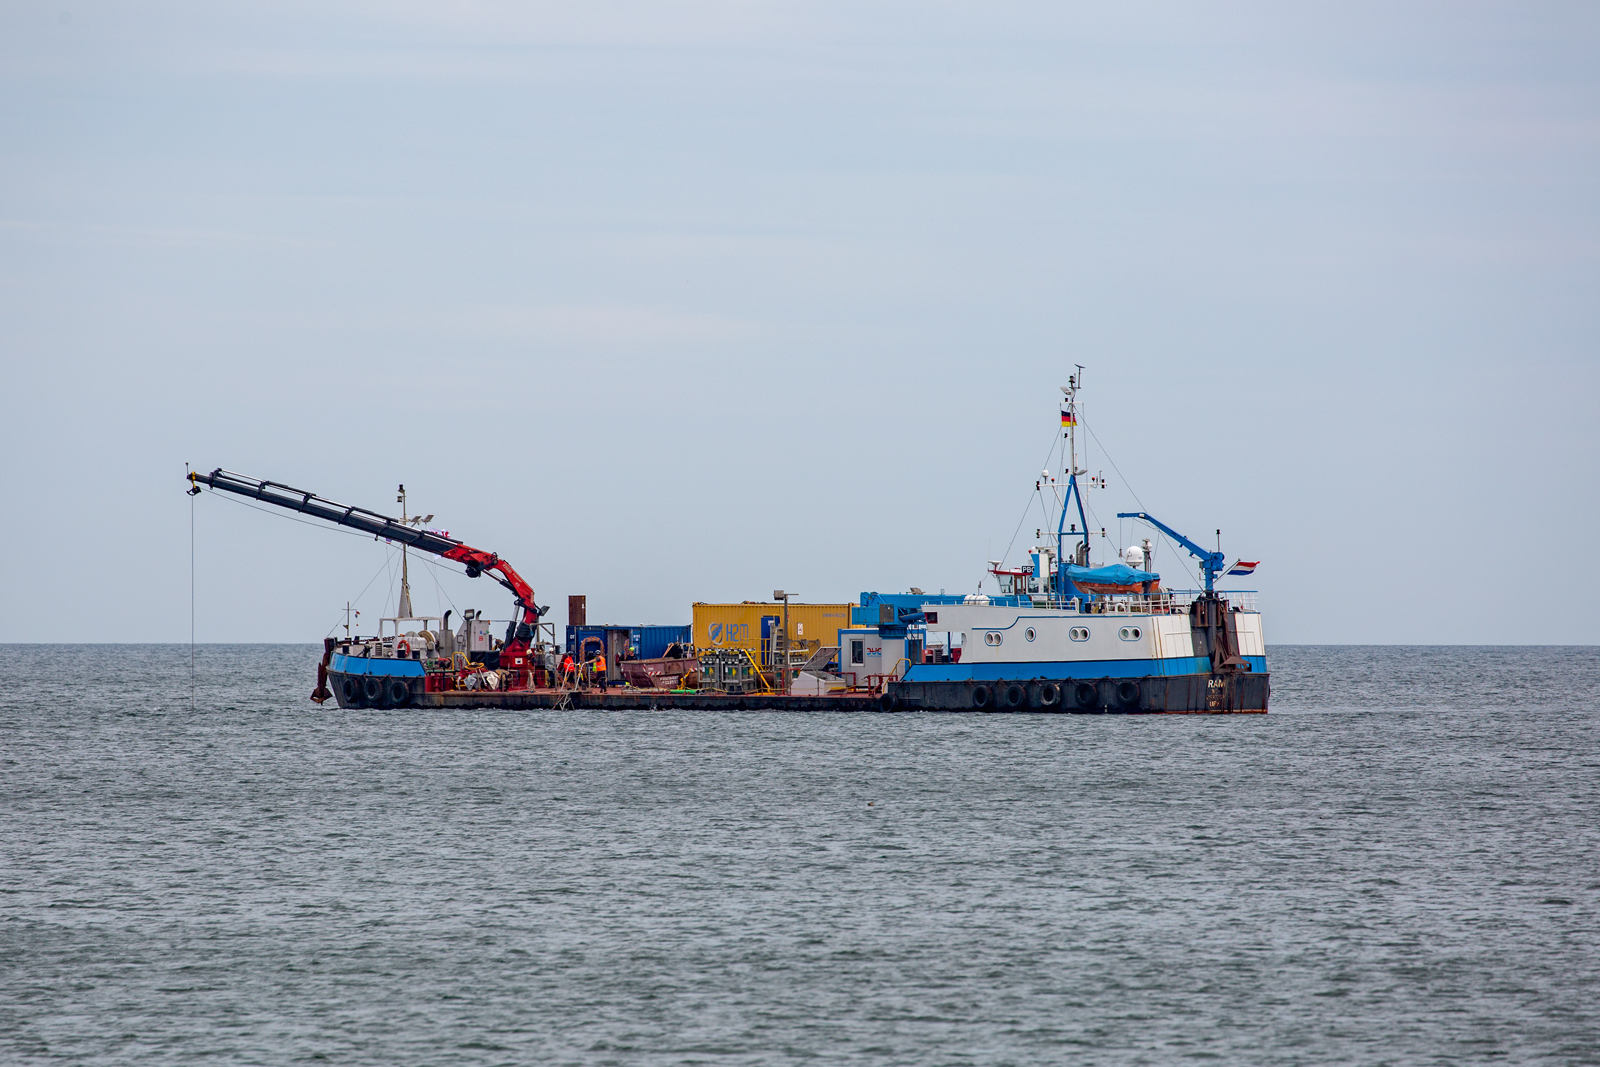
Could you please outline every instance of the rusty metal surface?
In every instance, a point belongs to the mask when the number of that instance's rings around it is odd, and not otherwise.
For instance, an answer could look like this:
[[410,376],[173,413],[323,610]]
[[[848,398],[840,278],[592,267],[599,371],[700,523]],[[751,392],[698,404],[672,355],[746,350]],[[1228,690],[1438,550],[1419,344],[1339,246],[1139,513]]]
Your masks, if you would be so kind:
[[683,679],[699,675],[699,660],[694,658],[653,658],[655,659],[625,660],[619,664],[623,680],[640,689],[675,689]]

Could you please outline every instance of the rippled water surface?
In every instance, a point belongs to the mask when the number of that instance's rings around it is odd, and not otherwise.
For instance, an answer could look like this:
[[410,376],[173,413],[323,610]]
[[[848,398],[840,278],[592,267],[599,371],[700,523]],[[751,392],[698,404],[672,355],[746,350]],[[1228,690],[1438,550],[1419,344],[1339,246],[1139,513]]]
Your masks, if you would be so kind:
[[0,646],[0,1061],[117,1063],[642,1064],[1439,1063],[1600,1062],[1600,650],[1593,648],[1273,648],[1273,714],[1222,718],[731,713],[346,712],[308,704],[317,649],[295,646],[202,647],[192,709],[186,646]]

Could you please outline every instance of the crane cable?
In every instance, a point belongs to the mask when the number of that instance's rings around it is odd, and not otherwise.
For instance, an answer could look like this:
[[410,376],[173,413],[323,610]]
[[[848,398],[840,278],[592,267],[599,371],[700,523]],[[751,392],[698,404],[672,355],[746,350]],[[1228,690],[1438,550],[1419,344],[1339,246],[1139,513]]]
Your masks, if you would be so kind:
[[195,622],[196,613],[195,608],[196,601],[195,534],[196,511],[195,502],[196,494],[189,494],[191,502],[191,713],[195,713],[196,707],[195,646],[196,627]]
[[[1138,505],[1141,512],[1149,513],[1129,481],[1121,473],[1109,451],[1100,441],[1086,421],[1080,418],[1080,422],[1101,449],[1106,458]],[[1155,526],[1155,531],[1162,542],[1177,560],[1182,560],[1187,553],[1180,553],[1179,549],[1168,539],[1166,534]],[[1148,572],[1150,562],[1147,558],[1145,568]]]

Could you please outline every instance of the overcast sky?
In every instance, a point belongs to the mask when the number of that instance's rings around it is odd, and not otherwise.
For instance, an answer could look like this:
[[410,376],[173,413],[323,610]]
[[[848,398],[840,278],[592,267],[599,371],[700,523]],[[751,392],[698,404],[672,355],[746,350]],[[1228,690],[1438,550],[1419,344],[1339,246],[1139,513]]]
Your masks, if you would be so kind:
[[[1092,466],[1111,486],[1089,497],[1110,548],[1136,535],[1113,517],[1137,503],[1194,538],[1260,563],[1268,642],[1589,643],[1600,641],[1597,480],[1600,316],[1600,8],[1592,4],[778,4],[12,3],[0,5],[0,341],[10,462],[0,466],[0,641],[180,641],[190,636],[190,518],[183,464],[245,472],[386,512],[398,483],[451,534],[510,558],[564,624],[566,595],[585,592],[596,622],[688,622],[691,602],[763,598],[781,586],[808,600],[855,599],[862,590],[977,590],[986,559],[1020,555],[1044,521],[1032,488],[1056,432],[1058,385],[1084,363]],[[318,641],[354,598],[373,619],[393,592],[385,545],[260,513],[210,493],[193,504],[200,641]],[[510,608],[498,586],[419,567],[416,606]],[[1192,565],[1163,544],[1154,563],[1172,585],[1191,585]]]

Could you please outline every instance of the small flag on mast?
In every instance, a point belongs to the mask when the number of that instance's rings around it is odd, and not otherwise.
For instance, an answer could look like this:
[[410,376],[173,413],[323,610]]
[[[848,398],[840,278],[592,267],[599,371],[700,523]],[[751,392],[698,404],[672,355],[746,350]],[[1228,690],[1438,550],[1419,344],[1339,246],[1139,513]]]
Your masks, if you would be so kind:
[[1074,410],[1070,406],[1066,406],[1061,409],[1061,425],[1064,427],[1075,427],[1077,422]]
[[1227,575],[1250,575],[1259,564],[1259,561],[1246,561],[1238,560],[1224,573]]

